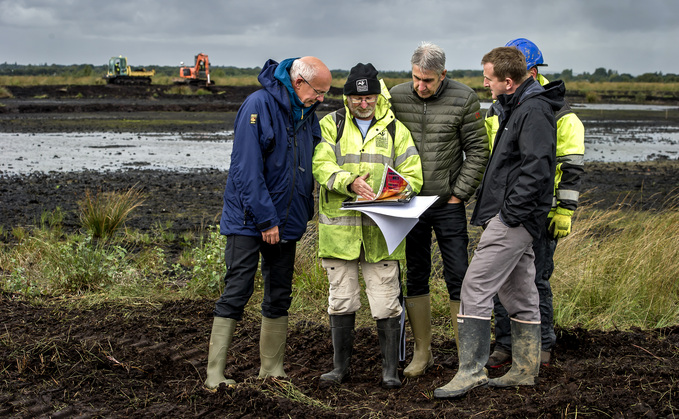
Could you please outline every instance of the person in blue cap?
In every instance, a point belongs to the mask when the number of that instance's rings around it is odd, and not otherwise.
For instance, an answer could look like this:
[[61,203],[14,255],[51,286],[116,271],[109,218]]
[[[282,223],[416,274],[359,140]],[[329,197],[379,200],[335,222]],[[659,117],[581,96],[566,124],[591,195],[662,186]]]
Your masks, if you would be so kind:
[[[554,268],[553,258],[559,239],[566,237],[571,231],[571,220],[573,213],[577,207],[582,176],[584,172],[584,126],[567,102],[556,114],[557,126],[557,138],[555,182],[552,206],[546,222],[543,226],[543,235],[533,243],[536,272],[535,281],[540,299],[541,329],[541,366],[549,366],[551,359],[551,352],[556,340],[553,323],[553,299],[550,281]],[[505,308],[496,296],[494,300],[495,324],[495,345],[486,367],[497,368],[512,362],[511,323]],[[527,69],[531,76],[543,86],[550,82],[537,70],[541,66],[546,66],[542,53],[536,44],[525,38],[518,38],[508,42],[505,46],[517,48],[526,57]],[[493,115],[486,118],[486,123],[491,151],[498,125],[498,115]]]

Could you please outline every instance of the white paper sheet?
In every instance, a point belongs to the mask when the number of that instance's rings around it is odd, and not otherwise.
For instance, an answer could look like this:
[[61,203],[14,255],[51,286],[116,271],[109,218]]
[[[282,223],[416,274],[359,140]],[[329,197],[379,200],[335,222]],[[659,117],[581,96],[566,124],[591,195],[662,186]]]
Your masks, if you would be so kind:
[[420,215],[438,199],[438,196],[415,196],[408,203],[401,205],[384,205],[376,204],[362,207],[344,208],[342,209],[359,211],[370,217],[379,227],[385,238],[390,255],[394,251],[406,236],[409,231],[416,225]]

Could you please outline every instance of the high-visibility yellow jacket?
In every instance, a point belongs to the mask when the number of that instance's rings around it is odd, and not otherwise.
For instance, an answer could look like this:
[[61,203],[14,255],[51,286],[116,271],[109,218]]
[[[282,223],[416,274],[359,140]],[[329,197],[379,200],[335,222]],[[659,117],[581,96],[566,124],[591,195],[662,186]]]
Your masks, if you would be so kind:
[[[390,108],[388,91],[382,82],[382,92],[378,97],[374,118],[364,139],[347,106],[347,96],[344,97],[346,116],[342,137],[337,140],[336,111],[326,115],[320,123],[323,140],[316,146],[313,158],[313,175],[320,185],[319,202],[319,256],[347,260],[359,259],[362,246],[364,248],[366,261],[372,264],[381,260],[399,260],[405,258],[405,242],[401,243],[393,253],[389,255],[383,234],[371,219],[357,211],[341,209],[342,202],[349,198],[355,200],[356,196],[349,188],[356,178],[369,173],[366,181],[377,193],[387,164],[392,167],[407,179],[415,194],[423,187],[421,161],[409,130],[396,119]],[[388,125],[395,120],[394,139],[389,133]]]
[[[576,114],[572,111],[567,103],[555,116],[557,120],[557,135],[556,154],[557,162],[555,174],[553,205],[549,215],[550,219],[555,213],[557,206],[569,210],[576,210],[578,203],[582,175],[584,171],[584,154],[585,150],[584,139],[584,126]],[[486,116],[485,123],[491,155],[495,138],[499,125],[497,114],[493,113],[492,105]],[[543,86],[550,82],[543,75],[538,74],[537,81]]]

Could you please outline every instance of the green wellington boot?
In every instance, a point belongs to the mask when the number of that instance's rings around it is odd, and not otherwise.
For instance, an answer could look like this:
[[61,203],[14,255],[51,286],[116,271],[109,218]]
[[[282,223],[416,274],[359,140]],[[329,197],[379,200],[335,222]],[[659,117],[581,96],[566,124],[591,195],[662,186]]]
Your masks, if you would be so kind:
[[288,321],[288,316],[283,316],[276,319],[262,317],[262,321],[260,335],[260,359],[261,365],[258,378],[262,379],[269,377],[287,377],[283,367],[287,333]]
[[450,300],[449,303],[452,320],[453,329],[455,342],[456,342],[456,346],[458,353],[458,360],[459,358],[459,334],[457,318],[459,313],[460,307],[460,300]]
[[403,371],[405,377],[411,378],[421,376],[434,364],[434,360],[431,349],[431,341],[432,337],[431,328],[431,313],[430,294],[405,298],[406,311],[414,339],[413,358],[409,365]]
[[510,369],[504,376],[490,380],[488,384],[493,387],[510,387],[522,385],[531,386],[536,384],[536,379],[539,373],[541,350],[541,327],[540,323],[525,323],[511,319],[512,353],[512,365]]
[[491,319],[486,320],[468,317],[458,316],[459,344],[458,350],[459,356],[459,368],[453,379],[443,387],[435,389],[434,398],[454,398],[462,396],[474,388],[486,385],[488,381],[487,374],[484,366],[489,355]]
[[204,385],[208,390],[215,391],[222,382],[228,386],[237,384],[234,380],[225,378],[224,373],[228,348],[229,348],[236,325],[236,320],[228,318],[219,317],[215,316],[213,321],[213,325],[210,340],[209,347],[207,371],[207,376]]

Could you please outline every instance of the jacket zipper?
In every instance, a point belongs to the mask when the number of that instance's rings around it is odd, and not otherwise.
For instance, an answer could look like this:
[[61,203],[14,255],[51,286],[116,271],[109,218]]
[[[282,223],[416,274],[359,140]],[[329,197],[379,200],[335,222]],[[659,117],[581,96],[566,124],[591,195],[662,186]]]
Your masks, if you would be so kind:
[[[279,237],[282,237],[282,233],[284,229],[287,224],[292,201],[295,193],[296,182],[296,175],[298,163],[297,155],[298,151],[298,145],[296,131],[293,138],[293,154],[292,177],[292,186],[290,196],[286,208],[286,214],[284,219],[283,224],[279,230]],[[294,124],[293,127],[294,130]]]
[[422,139],[421,144],[422,142],[422,146],[424,146],[426,133],[426,122],[427,106],[427,102],[423,101],[423,115],[421,127]]

